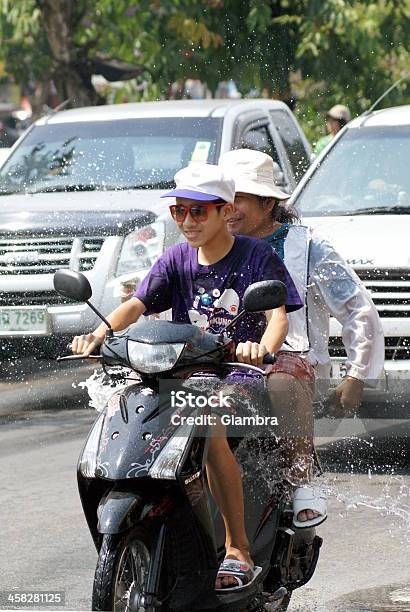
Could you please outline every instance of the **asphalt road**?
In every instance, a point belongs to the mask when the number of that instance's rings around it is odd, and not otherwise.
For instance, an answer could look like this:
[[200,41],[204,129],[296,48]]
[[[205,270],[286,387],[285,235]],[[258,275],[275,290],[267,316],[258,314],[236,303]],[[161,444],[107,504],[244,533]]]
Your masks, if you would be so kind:
[[38,361],[29,357],[12,362],[0,362],[0,421],[12,419],[16,416],[30,411],[50,407],[81,407],[87,404],[87,393],[77,385],[91,375],[94,369],[93,365],[85,362],[74,362]]
[[[0,447],[1,463],[0,486],[2,493],[0,503],[1,519],[0,590],[65,590],[67,610],[90,610],[90,599],[96,553],[86,526],[76,488],[76,462],[86,434],[96,414],[91,409],[74,410],[23,412],[17,421],[4,421],[0,426]],[[410,611],[410,476],[405,473],[394,475],[382,474],[325,472],[324,485],[329,491],[329,518],[318,530],[324,541],[317,571],[310,583],[294,594],[290,610],[307,612]],[[332,458],[325,454],[325,464]]]

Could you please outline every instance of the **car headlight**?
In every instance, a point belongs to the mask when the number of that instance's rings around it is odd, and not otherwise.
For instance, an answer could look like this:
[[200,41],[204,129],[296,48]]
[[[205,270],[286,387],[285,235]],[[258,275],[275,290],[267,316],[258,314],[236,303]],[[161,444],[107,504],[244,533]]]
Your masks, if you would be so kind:
[[138,229],[132,232],[125,238],[117,264],[116,276],[120,276],[126,274],[143,270],[149,270],[164,250],[165,228],[165,223],[159,221]]
[[140,372],[147,373],[163,372],[169,370],[175,365],[179,358],[186,343],[166,344],[149,344],[128,340],[128,356],[130,364],[134,369]]

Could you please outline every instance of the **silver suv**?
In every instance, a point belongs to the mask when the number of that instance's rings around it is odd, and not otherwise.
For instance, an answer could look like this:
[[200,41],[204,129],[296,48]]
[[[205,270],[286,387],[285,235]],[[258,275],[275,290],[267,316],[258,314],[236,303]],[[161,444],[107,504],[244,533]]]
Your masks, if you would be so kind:
[[[376,397],[389,395],[391,401],[403,402],[408,411],[410,367],[410,250],[409,245],[410,223],[410,104],[376,111],[351,121],[330,143],[300,182],[292,197],[293,204],[298,208],[305,222],[327,235],[365,284],[379,312],[385,336],[385,378],[379,381],[379,389],[374,393]],[[341,326],[331,318],[330,354],[333,362],[333,374],[334,378],[344,376],[346,356],[341,335]]]
[[311,152],[307,140],[289,109],[282,102],[263,100],[209,100],[128,104],[63,111],[38,120],[15,145],[0,170],[0,343],[3,357],[33,350],[48,353],[48,347],[55,353],[55,333],[63,340],[95,328],[97,320],[89,308],[63,299],[53,291],[53,273],[60,268],[79,270],[87,274],[93,289],[93,303],[107,314],[133,290],[165,247],[181,239],[160,195],[172,186],[175,172],[193,160],[216,163],[221,153],[234,148],[245,147],[268,152],[277,164],[277,182],[290,192],[309,165]]

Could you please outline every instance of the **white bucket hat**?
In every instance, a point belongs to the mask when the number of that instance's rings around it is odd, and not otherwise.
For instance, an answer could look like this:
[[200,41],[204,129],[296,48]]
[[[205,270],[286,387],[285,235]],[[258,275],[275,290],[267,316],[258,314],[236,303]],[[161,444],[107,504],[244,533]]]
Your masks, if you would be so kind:
[[280,200],[288,199],[290,195],[281,190],[275,184],[273,159],[268,155],[261,152],[249,149],[240,149],[227,152],[221,155],[219,161],[219,165],[232,176],[235,182],[235,191],[265,197],[271,197]]

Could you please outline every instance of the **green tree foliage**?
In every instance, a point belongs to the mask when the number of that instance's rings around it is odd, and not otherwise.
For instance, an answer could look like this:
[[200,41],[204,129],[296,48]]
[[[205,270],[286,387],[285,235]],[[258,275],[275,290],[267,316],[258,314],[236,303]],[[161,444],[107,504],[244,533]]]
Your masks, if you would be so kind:
[[[375,2],[350,0],[311,0],[307,5],[308,11],[300,22],[299,37],[296,60],[304,79],[300,85],[305,129],[312,137],[321,117],[320,112],[341,101],[349,106],[354,116],[365,110],[392,84],[407,73],[410,78],[410,0],[379,0]],[[386,98],[386,104],[391,105],[410,102],[408,79]]]
[[125,0],[20,0],[0,0],[0,56],[5,62],[7,71],[20,83],[26,83],[31,80],[44,81],[54,80],[61,99],[73,96],[73,104],[78,105],[101,102],[91,84],[90,62],[99,57],[117,58],[137,65],[142,63],[141,57],[149,63],[154,62],[161,48],[150,2],[131,2]]
[[[354,114],[362,111],[410,67],[410,0],[88,0],[0,0],[0,55],[5,61],[7,69],[20,83],[30,79],[68,78],[81,62],[101,54],[144,65],[148,71],[153,96],[166,96],[169,84],[180,78],[201,78],[214,91],[219,81],[233,78],[244,95],[255,87],[270,96],[286,99],[295,91],[299,100],[299,112],[309,130],[318,127],[318,115],[334,103],[343,102],[350,106]],[[56,35],[50,22],[51,8],[62,15],[53,22],[62,24]],[[404,84],[389,99],[390,103],[403,102]],[[84,80],[74,80],[74,86],[84,87]]]
[[14,76],[18,82],[26,82],[29,78],[40,79],[45,75],[49,73],[51,64],[51,56],[46,34],[41,23],[41,14],[39,8],[35,4],[34,0],[21,0],[17,3],[12,0],[0,0],[0,56],[5,62],[8,73]]
[[[244,94],[255,88],[269,96],[287,100],[295,93],[298,99],[297,113],[312,140],[323,126],[323,113],[336,103],[341,102],[350,106],[353,115],[361,113],[393,83],[410,70],[410,0],[222,0],[185,2],[180,0],[178,11],[170,24],[178,23],[174,38],[166,27],[163,34],[164,49],[172,48],[172,63],[165,59],[168,79],[184,76],[204,78],[213,91],[220,80],[233,79]],[[410,102],[407,80],[386,99],[387,104]],[[202,42],[199,35],[206,28],[219,36],[216,40],[208,37]],[[165,14],[171,14],[174,2],[162,3]],[[181,50],[185,44],[185,57],[181,59]]]

